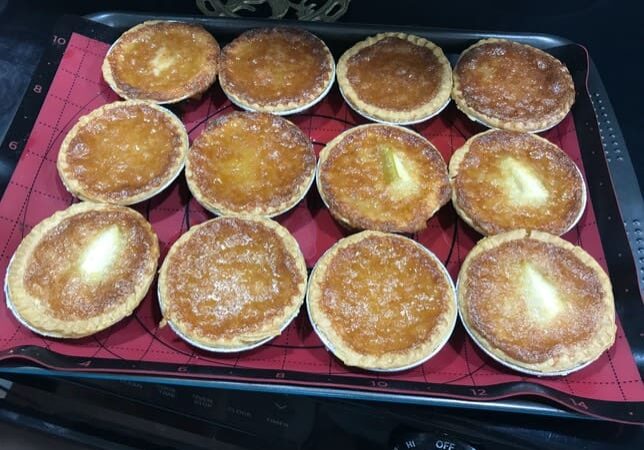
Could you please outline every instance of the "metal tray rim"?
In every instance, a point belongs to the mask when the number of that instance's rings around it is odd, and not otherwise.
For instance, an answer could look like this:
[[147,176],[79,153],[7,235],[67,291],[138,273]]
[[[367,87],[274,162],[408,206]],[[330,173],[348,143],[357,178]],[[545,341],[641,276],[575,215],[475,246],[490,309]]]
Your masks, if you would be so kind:
[[[558,45],[575,44],[572,40],[562,36],[547,33],[531,32],[507,32],[496,30],[457,29],[440,27],[431,27],[412,25],[387,25],[375,23],[335,22],[326,22],[304,21],[309,26],[315,28],[319,26],[323,28],[334,28],[346,30],[372,29],[377,28],[384,31],[391,30],[404,30],[412,32],[415,30],[426,31],[430,30],[434,33],[448,37],[457,33],[461,36],[471,35],[472,40],[478,40],[481,33],[494,37],[511,36],[518,40],[528,38],[532,41],[536,38],[544,42],[557,41]],[[100,11],[84,15],[83,17],[107,26],[116,27],[111,21],[113,17],[130,17],[140,21],[157,19],[178,20],[191,20],[204,23],[219,19],[236,20],[228,17],[213,17],[198,15],[186,15],[132,12],[117,10],[115,11]],[[295,25],[303,23],[302,21],[283,19],[271,19],[246,18],[240,19],[247,23],[256,23],[258,26],[262,24],[273,23],[285,25]]]
[[[293,385],[273,385],[269,384],[206,380],[120,374],[118,378],[149,382],[155,382],[196,386],[269,391],[297,394],[335,397],[352,399],[377,400],[404,403],[410,403],[520,412],[531,414],[540,414],[588,418],[575,412],[537,403],[526,406],[524,401],[516,399],[509,399],[485,402],[438,397],[423,397],[410,394],[383,393],[323,387],[309,387]],[[468,38],[475,40],[480,39],[481,34],[498,37],[509,37],[517,40],[538,38],[543,49],[561,45],[574,44],[566,38],[548,34],[509,32],[484,32],[480,31],[440,29],[428,27],[415,27],[392,25],[376,25],[343,23],[339,24],[315,23],[308,22],[307,26],[329,30],[338,29],[349,30],[354,26],[358,32],[392,29],[425,32],[431,31],[446,37],[458,33],[459,39]],[[77,373],[69,371],[59,371],[33,366],[13,366],[0,367],[0,372],[15,373],[29,373],[42,375],[114,379],[115,375],[108,373]],[[142,20],[154,17],[188,19],[211,24],[216,18],[192,16],[165,16],[154,14],[135,14],[115,12],[87,14],[86,18],[108,25],[112,25],[106,21],[115,16],[125,15]],[[591,82],[599,83],[601,92],[604,87],[589,56],[589,79],[588,83],[589,91]],[[252,27],[254,22],[259,27],[268,21],[250,20],[243,20]],[[615,132],[621,137],[617,123],[614,119]],[[614,179],[615,175],[609,166],[609,173]],[[630,160],[626,152],[626,163],[630,165]],[[615,116],[608,103],[608,111]],[[639,207],[641,212],[642,207],[640,199]],[[292,22],[280,21],[281,24]]]
[[[591,421],[603,419],[535,401],[524,400],[511,397],[492,401],[482,401],[468,400],[446,397],[431,397],[415,395],[405,395],[345,389],[307,386],[213,380],[194,380],[187,378],[175,378],[171,377],[128,374],[118,375],[118,381],[127,381],[173,385],[192,387],[207,387],[219,389],[310,396],[334,399],[412,404],[443,407],[518,413],[532,415],[572,418]],[[13,366],[11,367],[0,367],[0,373],[46,376],[114,381],[114,374],[97,372],[87,373],[68,371],[55,371],[35,366]]]

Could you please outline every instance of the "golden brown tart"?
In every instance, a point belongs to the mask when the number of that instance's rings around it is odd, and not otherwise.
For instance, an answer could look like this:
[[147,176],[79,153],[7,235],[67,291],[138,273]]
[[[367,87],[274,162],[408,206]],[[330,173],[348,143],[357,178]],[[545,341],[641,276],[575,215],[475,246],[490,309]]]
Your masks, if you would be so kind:
[[402,236],[370,231],[364,231],[341,240],[322,256],[312,273],[308,289],[307,304],[310,317],[316,331],[330,350],[346,364],[374,370],[401,370],[424,362],[439,350],[448,339],[453,329],[457,316],[454,287],[448,273],[434,255],[418,243]]
[[585,184],[579,170],[573,161],[559,148],[545,139],[532,134],[499,130],[491,130],[472,136],[450,159],[449,171],[452,188],[452,202],[458,214],[465,222],[485,236],[515,229],[533,229],[560,235],[571,229],[582,215],[586,202]]
[[449,103],[452,86],[452,70],[449,62],[440,48],[433,43],[421,37],[400,33],[381,33],[358,43],[345,52],[339,60],[337,68],[337,77],[340,90],[350,106],[362,115],[376,121],[398,124],[408,124],[423,121],[437,114]]
[[461,318],[473,339],[491,356],[515,369],[543,375],[564,374],[582,367],[596,359],[614,343],[616,330],[614,304],[610,280],[598,263],[582,249],[558,237],[537,231],[516,230],[482,239],[467,256],[460,271],[458,283],[458,299]]
[[78,122],[69,132],[62,143],[57,162],[58,173],[67,189],[80,199],[113,204],[130,205],[150,198],[168,186],[182,170],[188,150],[188,137],[182,122],[168,110],[152,103],[140,101],[120,101],[105,105],[80,118]]
[[427,220],[443,205],[449,200],[450,192],[447,167],[441,155],[430,142],[420,135],[405,128],[389,125],[369,124],[347,130],[328,143],[321,153],[318,165],[317,184],[320,195],[334,217],[347,227],[394,232],[414,232],[425,228]]
[[312,143],[296,125],[281,117],[265,113],[235,112],[211,121],[201,135],[193,142],[186,165],[186,176],[189,188],[199,203],[216,214],[250,214],[271,217],[285,212],[297,204],[304,196],[312,184],[315,173],[315,156]]
[[471,46],[462,53],[454,69],[452,96],[460,110],[472,118],[492,127],[515,131],[537,132],[551,128],[557,124],[566,116],[575,100],[575,91],[572,78],[566,66],[548,53],[530,46],[502,39],[484,39]]
[[305,109],[321,100],[331,87],[335,73],[335,66],[333,58],[328,48],[319,38],[304,30],[292,28],[261,28],[245,32],[223,48],[221,56],[220,81],[223,90],[231,101],[246,110],[268,112],[279,114],[288,114]]
[[296,241],[284,227],[270,220],[256,217],[220,217],[193,227],[173,244],[161,268],[159,276],[159,300],[163,316],[180,336],[199,347],[215,351],[233,351],[251,348],[279,334],[297,313],[303,301],[307,280],[307,273],[303,256]]
[[216,81],[220,48],[214,37],[199,25],[172,21],[147,21],[128,30],[113,44],[103,62],[102,69],[104,79],[117,94],[126,99],[148,100],[157,103],[173,103],[202,93]]
[[155,275],[159,254],[158,240],[149,223],[137,212],[126,207],[82,202],[56,213],[35,226],[23,240],[13,256],[6,275],[7,304],[19,320],[29,328],[42,335],[65,338],[77,338],[91,335],[109,327],[132,313],[147,293]]

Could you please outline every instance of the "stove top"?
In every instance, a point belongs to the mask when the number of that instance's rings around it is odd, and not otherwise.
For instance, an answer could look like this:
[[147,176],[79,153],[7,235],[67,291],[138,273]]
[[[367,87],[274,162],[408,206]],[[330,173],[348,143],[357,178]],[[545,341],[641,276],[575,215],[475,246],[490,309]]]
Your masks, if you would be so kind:
[[644,427],[606,422],[571,415],[568,419],[530,415],[419,407],[420,406],[318,399],[297,396],[124,382],[115,383],[96,381],[86,382],[37,377],[21,377],[10,383],[0,380],[5,397],[0,396],[0,418],[77,440],[99,448],[201,448],[259,449],[265,450],[370,449],[426,450],[433,449],[457,450],[482,449],[599,449],[644,448]]

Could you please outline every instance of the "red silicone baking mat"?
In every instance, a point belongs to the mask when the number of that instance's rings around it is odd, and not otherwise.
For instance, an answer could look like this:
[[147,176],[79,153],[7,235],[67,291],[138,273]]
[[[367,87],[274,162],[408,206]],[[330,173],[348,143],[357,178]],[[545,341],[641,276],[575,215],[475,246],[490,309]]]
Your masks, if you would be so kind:
[[[592,365],[572,375],[550,379],[522,376],[500,366],[484,355],[470,340],[459,324],[445,349],[428,362],[417,368],[394,374],[376,374],[346,367],[328,352],[312,330],[304,311],[279,337],[255,350],[230,355],[204,352],[184,343],[168,327],[158,328],[160,315],[154,288],[133,316],[94,336],[78,340],[47,339],[34,334],[15,320],[2,301],[0,305],[0,359],[26,362],[50,368],[86,372],[101,371],[325,387],[421,396],[446,396],[460,398],[493,399],[517,395],[538,395],[550,398],[582,412],[625,421],[644,421],[641,405],[644,400],[644,387],[620,325],[615,346]],[[57,174],[55,162],[61,141],[79,117],[102,105],[118,98],[103,81],[100,68],[109,44],[72,32],[66,47],[9,185],[0,203],[0,273],[4,274],[12,254],[24,236],[40,221],[76,201],[64,188]],[[175,240],[190,227],[211,217],[190,195],[184,180],[181,176],[170,188],[152,199],[136,206],[150,221],[158,234],[164,255]],[[319,256],[346,233],[330,216],[314,187],[297,208],[278,219],[298,240],[310,268]],[[434,252],[444,263],[455,280],[463,258],[480,236],[458,220],[452,208],[446,205],[415,238]],[[340,132],[365,121],[348,109],[335,87],[323,102],[309,111],[289,118],[311,137],[317,150]],[[413,128],[429,139],[448,161],[455,148],[480,129],[451,106],[436,118]],[[201,132],[207,120],[235,110],[216,85],[199,100],[181,104],[176,109],[193,139]],[[581,222],[565,238],[583,247],[605,267],[605,260],[590,198]],[[569,115],[561,124],[543,135],[565,150],[583,170],[574,122]]]

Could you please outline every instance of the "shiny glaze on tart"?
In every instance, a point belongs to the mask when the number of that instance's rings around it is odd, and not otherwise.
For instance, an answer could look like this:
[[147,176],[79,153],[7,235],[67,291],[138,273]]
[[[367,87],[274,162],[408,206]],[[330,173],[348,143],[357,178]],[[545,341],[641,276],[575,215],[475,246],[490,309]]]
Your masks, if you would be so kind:
[[560,235],[568,231],[580,218],[586,203],[585,185],[579,170],[573,161],[557,146],[538,136],[527,133],[491,130],[472,137],[453,155],[449,165],[453,204],[460,217],[482,234],[488,235],[516,229],[533,229]]
[[34,331],[48,336],[74,338],[91,335],[112,325],[132,313],[146,294],[155,275],[159,253],[158,240],[150,225],[139,213],[126,207],[83,202],[56,213],[35,226],[23,240],[14,255],[8,270],[6,290],[13,312]]
[[265,113],[235,112],[219,118],[209,123],[204,131],[194,142],[189,153],[186,169],[186,176],[189,187],[198,201],[208,209],[218,214],[253,214],[265,216],[274,216],[282,213],[294,206],[307,192],[313,180],[315,171],[315,157],[312,144],[308,138],[296,125],[281,117]]
[[113,90],[123,98],[130,99],[148,100],[157,103],[173,103],[202,93],[216,80],[220,47],[214,37],[199,25],[170,21],[147,21],[128,30],[111,47],[104,61],[102,68],[104,78]]
[[57,160],[58,172],[67,189],[80,199],[107,203],[127,205],[136,203],[151,197],[166,187],[179,173],[183,167],[188,148],[188,137],[182,122],[169,111],[152,103],[139,101],[119,101],[101,107],[81,118],[64,139]]
[[425,360],[442,346],[450,335],[456,319],[455,293],[449,275],[433,254],[416,242],[402,236],[370,231],[365,231],[341,240],[320,259],[311,275],[307,303],[310,316],[317,332],[334,353],[346,364],[376,370],[393,370],[405,368]]
[[242,350],[248,346],[279,334],[297,313],[304,297],[307,275],[303,256],[296,241],[285,228],[273,221],[256,217],[220,217],[193,227],[173,244],[161,268],[159,278],[159,299],[163,316],[183,337],[198,346],[223,351]]
[[613,295],[609,278],[597,262],[582,249],[558,237],[537,231],[516,230],[482,239],[468,255],[460,271],[458,285],[458,298],[461,317],[471,335],[483,349],[501,361],[519,369],[546,375],[570,372],[595,359],[614,342],[616,330]]
[[335,66],[332,55],[324,43],[314,35],[304,30],[292,28],[264,28],[247,31],[223,48],[221,58],[220,85],[231,101],[247,110],[286,114],[307,107],[320,100],[327,92],[333,81]]
[[446,164],[440,154],[431,143],[418,134],[405,128],[388,125],[364,125],[347,130],[327,144],[320,154],[317,180],[318,190],[331,213],[344,225],[353,228],[395,232],[414,232],[425,228],[427,220],[449,199],[450,190]]
[[536,132],[551,128],[557,124],[566,116],[575,100],[575,90],[572,78],[566,66],[548,53],[530,46],[502,39],[484,39],[463,51],[453,71],[454,83],[452,95],[458,107],[469,116],[489,126],[514,131]]
[[449,102],[452,85],[451,66],[440,48],[431,42],[421,37],[400,33],[381,33],[358,43],[345,52],[338,62],[337,75],[339,86],[344,96],[351,106],[366,117],[389,123],[408,123],[422,121],[434,115]]

